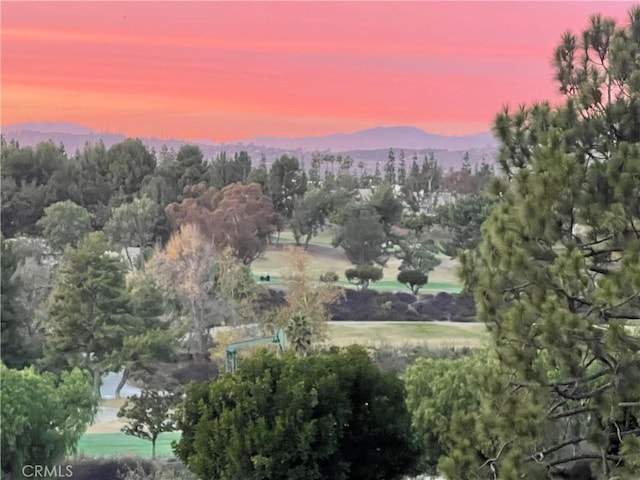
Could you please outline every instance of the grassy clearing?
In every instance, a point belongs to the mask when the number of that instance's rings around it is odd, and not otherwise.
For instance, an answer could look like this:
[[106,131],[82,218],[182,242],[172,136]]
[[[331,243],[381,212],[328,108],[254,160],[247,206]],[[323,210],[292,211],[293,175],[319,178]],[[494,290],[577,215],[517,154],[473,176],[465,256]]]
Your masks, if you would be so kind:
[[[311,239],[310,244],[311,245],[332,246],[332,242],[336,231],[335,227],[331,226],[327,226],[315,236]],[[279,238],[279,243],[296,243],[292,232],[288,230],[284,230],[281,234]],[[274,235],[274,241],[278,238]]]
[[[488,336],[485,325],[458,323],[460,324],[411,322],[350,322],[342,324],[331,324],[329,344],[344,346],[354,344],[369,346],[394,346],[425,345],[435,348],[460,347],[479,347],[486,343]],[[92,457],[108,457],[128,455],[137,455],[144,458],[151,458],[151,442],[123,434],[119,430],[125,423],[119,419],[106,419],[108,420],[91,426],[88,431],[80,440],[77,453]],[[164,458],[173,456],[171,442],[180,439],[180,432],[164,433],[159,437],[157,445],[157,455]],[[120,407],[126,399],[109,399],[101,401],[101,406],[114,409]]]
[[478,324],[454,324],[404,322],[388,323],[362,322],[362,324],[349,323],[344,325],[336,324],[330,326],[330,337],[328,343],[341,346],[353,344],[370,345],[386,345],[401,346],[415,344],[421,344],[436,347],[480,347],[488,340],[488,334],[484,325]]
[[100,401],[100,405],[104,407],[118,408],[119,409],[125,404],[127,400],[126,398],[121,398],[117,399],[113,398],[115,399],[103,399]]
[[[330,255],[334,247],[316,247],[308,250],[309,257],[308,264],[309,272],[312,277],[317,278],[323,273],[333,270],[344,278],[344,269],[351,267],[347,259],[336,255]],[[282,278],[290,269],[290,256],[287,251],[279,250],[270,247],[267,251],[264,257],[256,259],[251,265],[252,271],[257,275],[268,274],[273,278]]]
[[[78,453],[93,457],[107,457],[127,455],[136,455],[145,458],[151,458],[151,442],[120,433],[87,433],[80,440],[78,446]],[[174,457],[170,442],[179,440],[181,435],[179,432],[163,433],[158,438],[156,446],[156,453],[158,457]]]
[[[352,287],[352,285],[344,279],[344,271],[353,267],[341,249],[332,247],[327,237],[311,244],[308,250],[309,260],[309,272],[313,279],[328,271],[332,271],[338,274],[342,279],[338,284],[345,287]],[[281,284],[283,277],[290,268],[289,255],[282,247],[290,238],[286,234],[281,237],[280,245],[273,245],[268,248],[264,256],[254,261],[251,268],[257,281],[260,275],[270,274],[272,284]],[[441,291],[456,293],[460,291],[461,286],[455,274],[455,261],[445,256],[440,256],[441,264],[428,275],[430,280],[424,291],[436,292]],[[407,290],[405,286],[396,281],[399,266],[401,262],[395,258],[390,258],[386,266],[383,270],[383,279],[379,282],[372,284],[372,288],[383,290]]]

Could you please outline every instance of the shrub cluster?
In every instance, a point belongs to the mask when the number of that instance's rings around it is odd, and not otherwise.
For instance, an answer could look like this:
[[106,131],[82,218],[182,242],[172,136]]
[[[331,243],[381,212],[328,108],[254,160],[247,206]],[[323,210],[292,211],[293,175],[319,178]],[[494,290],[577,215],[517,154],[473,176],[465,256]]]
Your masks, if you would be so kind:
[[196,476],[189,472],[186,466],[175,458],[152,461],[141,457],[128,455],[128,456],[111,457],[107,458],[103,457],[98,458],[83,456],[78,456],[68,463],[72,469],[74,480],[196,480]]
[[335,304],[330,306],[330,312],[334,321],[444,321],[467,322],[473,321],[475,317],[475,306],[473,298],[466,294],[453,294],[442,292],[435,295],[427,294],[417,297],[411,294],[403,292],[394,293],[390,292],[379,292],[375,290],[367,290],[361,291],[347,290],[345,296]]
[[368,349],[374,362],[383,372],[389,372],[399,376],[403,375],[409,366],[413,365],[418,359],[425,358],[429,358],[437,360],[453,360],[471,355],[474,350],[469,347],[434,347],[427,345],[414,345],[398,347],[387,345],[369,347]]

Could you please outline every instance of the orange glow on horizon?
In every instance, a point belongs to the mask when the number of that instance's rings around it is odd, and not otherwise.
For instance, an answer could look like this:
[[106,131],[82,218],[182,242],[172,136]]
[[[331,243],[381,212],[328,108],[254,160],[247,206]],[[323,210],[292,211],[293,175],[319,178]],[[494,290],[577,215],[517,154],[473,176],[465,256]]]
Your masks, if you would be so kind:
[[577,32],[588,24],[588,17],[596,11],[623,21],[634,2],[534,3],[512,2],[317,2],[313,3],[291,2],[6,2],[2,2],[2,125],[38,120],[76,122],[100,131],[109,130],[129,135],[231,141],[260,135],[302,136],[354,131],[375,126],[412,125],[439,134],[468,134],[489,129],[493,118],[503,105],[557,99],[550,58],[564,30]]

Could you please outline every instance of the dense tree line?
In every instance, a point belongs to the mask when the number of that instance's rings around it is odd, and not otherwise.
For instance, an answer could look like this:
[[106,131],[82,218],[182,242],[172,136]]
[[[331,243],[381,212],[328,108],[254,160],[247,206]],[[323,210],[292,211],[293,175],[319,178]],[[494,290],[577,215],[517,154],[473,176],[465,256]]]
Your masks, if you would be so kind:
[[[448,190],[461,195],[480,192],[491,174],[489,165],[484,164],[473,172],[466,162],[460,172],[444,173],[433,155],[425,156],[421,166],[416,155],[405,176],[388,175],[375,181],[362,165],[359,174],[353,167],[353,160],[339,155],[314,155],[309,170],[305,170],[297,158],[284,155],[277,159],[268,167],[263,157],[257,166],[245,151],[230,158],[223,152],[209,162],[205,160],[199,147],[185,143],[177,152],[164,148],[158,152],[150,151],[137,139],[127,139],[107,149],[102,143],[90,144],[70,155],[60,146],[47,142],[29,148],[2,139],[2,233],[7,237],[45,233],[66,218],[66,225],[73,221],[86,225],[87,212],[92,230],[102,230],[108,222],[121,223],[115,214],[117,208],[147,197],[155,204],[152,229],[145,225],[146,234],[152,236],[152,241],[169,239],[170,225],[164,209],[190,195],[184,190],[201,183],[220,192],[227,185],[256,183],[271,200],[275,212],[288,221],[297,213],[294,223],[301,236],[317,228],[330,213],[338,210],[348,196],[357,188],[377,188],[382,184],[397,185],[397,194],[411,211],[417,212],[425,207],[425,198],[435,202],[438,191]],[[48,221],[38,222],[46,216],[45,209],[60,202],[65,206],[51,212]],[[391,150],[387,171],[395,171],[394,154]],[[131,238],[136,245],[149,243],[145,239]],[[53,238],[70,243],[78,240],[59,238],[53,233]],[[313,200],[314,195],[323,199]]]
[[[303,251],[292,252],[293,269],[286,279],[286,305],[269,312],[261,310],[259,299],[265,291],[253,280],[249,266],[288,226],[297,245],[306,248],[326,223],[336,225],[335,246],[342,248],[353,265],[345,276],[363,289],[383,276],[381,268],[392,255],[398,255],[414,280],[405,282],[415,292],[426,283],[440,247],[433,241],[422,244],[426,232],[439,221],[432,208],[449,175],[443,173],[433,156],[425,157],[422,167],[408,176],[402,152],[396,179],[393,151],[383,177],[369,175],[361,164],[359,176],[350,157],[315,154],[308,172],[297,158],[284,155],[268,166],[263,157],[255,167],[245,152],[229,157],[223,152],[207,163],[198,147],[184,144],[177,152],[164,147],[158,152],[149,151],[139,139],[129,139],[107,148],[101,143],[86,146],[72,155],[50,142],[27,148],[2,140],[2,362],[9,368],[31,368],[15,375],[16,383],[40,382],[57,386],[73,371],[77,389],[87,398],[78,420],[86,427],[96,398],[100,398],[101,376],[110,371],[124,371],[116,396],[132,374],[150,388],[140,402],[158,398],[158,364],[183,358],[208,363],[216,347],[209,332],[213,326],[260,322],[265,329],[285,327],[292,347],[298,355],[311,354],[313,345],[325,337],[328,305],[340,297],[335,274],[325,276],[319,284],[307,274]],[[30,460],[48,433],[43,426],[28,443],[6,446],[19,449],[14,458]],[[83,429],[79,425],[65,445],[52,447],[51,456],[39,459],[46,464],[73,450]],[[158,431],[170,427],[155,413],[147,418],[133,419],[128,434],[140,434],[143,421]],[[393,459],[390,451],[378,469],[382,472],[406,469]],[[56,401],[66,402],[64,395],[48,389],[52,404],[42,408],[57,409]],[[408,212],[415,212],[413,227],[403,232]],[[354,458],[345,464],[345,471],[363,468]],[[3,472],[14,474],[19,465],[3,464]],[[131,407],[128,416],[142,410]],[[427,207],[429,219],[420,212]]]
[[[265,352],[243,359],[237,374],[190,386],[175,418],[184,435],[174,448],[179,458],[202,478],[397,478],[416,469],[441,473],[452,479],[636,478],[640,473],[640,341],[640,308],[640,7],[635,7],[624,26],[596,15],[581,36],[566,33],[552,57],[564,102],[554,107],[545,102],[498,114],[493,129],[500,142],[498,178],[487,164],[473,168],[465,155],[461,171],[444,173],[433,156],[407,162],[404,152],[389,151],[387,162],[368,173],[348,157],[314,154],[308,173],[294,157],[283,156],[268,167],[263,158],[255,169],[246,153],[206,162],[196,146],[150,153],[139,140],[128,139],[110,148],[90,144],[71,157],[50,142],[29,148],[2,142],[2,471],[12,478],[27,462],[50,464],[72,451],[96,410],[101,374],[111,370],[146,372],[149,390],[129,407],[130,433],[155,441],[159,432],[177,426],[165,418],[176,397],[158,396],[153,367],[181,356],[205,364],[213,353],[211,326],[255,323],[286,328],[294,349],[281,358]],[[344,274],[363,289],[381,278],[381,269],[393,254],[402,261],[398,279],[417,294],[443,251],[460,259],[460,275],[492,337],[486,348],[458,359],[419,359],[402,379],[381,372],[361,347],[317,353],[310,347],[325,334],[328,302],[339,298],[335,273],[327,272],[319,283],[308,276],[303,250],[293,250],[285,305],[270,312],[260,311],[258,298],[266,292],[252,278],[249,266],[288,223],[303,249],[326,223],[336,225],[334,242],[354,265]],[[444,190],[459,198],[452,204],[437,206]],[[449,234],[445,242],[435,238],[438,228]]]

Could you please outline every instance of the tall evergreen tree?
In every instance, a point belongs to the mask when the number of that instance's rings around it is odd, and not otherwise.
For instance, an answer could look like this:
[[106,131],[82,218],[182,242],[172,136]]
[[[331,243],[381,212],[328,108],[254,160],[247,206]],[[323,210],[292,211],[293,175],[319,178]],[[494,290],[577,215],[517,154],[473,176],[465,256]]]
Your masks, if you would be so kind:
[[442,169],[439,165],[437,160],[433,152],[428,153],[430,154],[424,156],[421,168],[421,173],[420,177],[421,181],[421,187],[424,191],[426,196],[429,196],[440,189],[443,175]]
[[382,182],[382,177],[380,169],[380,163],[376,162],[373,176],[372,181],[373,186],[378,185]]
[[311,164],[308,175],[309,182],[316,186],[318,186],[321,180],[320,172],[322,163],[322,157],[319,152],[315,152],[312,157]]
[[[577,479],[576,465],[585,472],[584,478],[637,478],[640,472],[640,335],[630,326],[640,318],[640,130],[638,110],[640,103],[640,64],[634,60],[640,50],[640,6],[631,9],[627,26],[617,26],[613,20],[596,15],[581,36],[566,33],[555,55],[556,75],[567,98],[565,104],[553,109],[544,104],[497,116],[495,130],[502,141],[500,163],[510,182],[496,185],[502,197],[485,224],[478,255],[464,254],[461,265],[468,287],[475,295],[479,318],[488,325],[500,365],[486,373],[477,417],[458,424],[455,445],[442,467],[450,478],[547,478],[551,475]],[[470,430],[477,441],[468,443]]]
[[204,160],[204,156],[200,148],[195,145],[185,144],[180,147],[175,157],[175,160],[172,164],[172,173],[173,173],[178,192],[181,193],[186,186],[195,185],[207,179],[207,166]]
[[125,338],[132,330],[134,324],[130,309],[129,297],[126,288],[124,263],[119,254],[114,253],[102,232],[94,232],[85,237],[77,249],[67,249],[60,268],[52,295],[50,311],[51,319],[51,329],[47,339],[46,352],[51,366],[64,368],[79,366],[92,372],[94,380],[94,388],[99,392],[101,376],[105,372],[118,370],[122,364],[117,354],[121,350]]
[[377,187],[370,199],[370,204],[378,214],[384,230],[388,243],[394,240],[392,233],[392,227],[398,224],[401,218],[403,207],[401,201],[396,197],[390,184],[384,183]]
[[396,184],[396,162],[394,150],[390,148],[387,161],[384,168],[384,181],[392,185]]
[[[148,175],[153,173],[156,167],[156,160],[154,156],[139,139],[128,138],[120,142],[113,145],[107,150],[108,166],[107,180],[112,192],[112,201],[111,203],[117,206],[124,201],[130,200],[135,194],[139,192],[143,184],[143,179]],[[113,197],[116,194],[117,198]]]
[[355,265],[369,264],[376,263],[380,265],[385,265],[388,258],[385,247],[387,237],[380,216],[372,206],[365,204],[348,204],[339,215],[340,226],[333,240],[334,247],[341,246],[349,260]]
[[4,237],[0,234],[1,264],[0,294],[1,306],[0,317],[1,333],[1,343],[0,352],[2,362],[10,368],[20,368],[29,362],[21,329],[23,322],[23,317],[26,313],[21,307],[18,297],[19,286],[13,277],[17,267],[17,260],[10,245]]
[[251,158],[245,150],[234,154],[233,158],[227,158],[226,152],[221,152],[210,165],[209,170],[210,184],[219,189],[236,182],[246,183],[251,170]]
[[405,156],[404,150],[400,150],[400,157],[398,165],[397,180],[398,185],[404,185],[406,181],[407,176],[407,172]]
[[100,141],[93,145],[87,143],[81,151],[76,152],[75,158],[75,162],[79,187],[79,197],[76,202],[87,209],[92,214],[92,224],[94,228],[99,229],[104,225],[109,215],[109,201],[111,194],[111,187],[108,180],[109,172],[109,161],[106,148],[103,142]]
[[291,218],[295,204],[296,199],[305,193],[307,186],[307,181],[306,174],[301,168],[297,158],[284,155],[273,163],[269,172],[269,193],[273,202],[274,209],[281,215],[286,218]]

